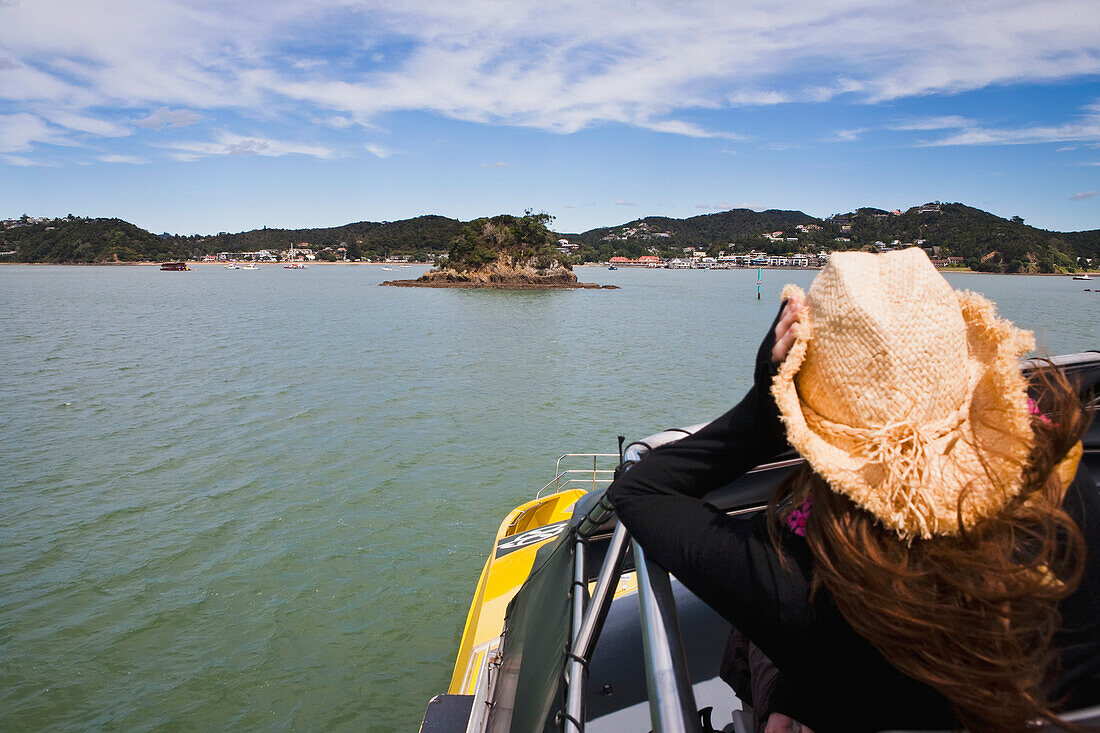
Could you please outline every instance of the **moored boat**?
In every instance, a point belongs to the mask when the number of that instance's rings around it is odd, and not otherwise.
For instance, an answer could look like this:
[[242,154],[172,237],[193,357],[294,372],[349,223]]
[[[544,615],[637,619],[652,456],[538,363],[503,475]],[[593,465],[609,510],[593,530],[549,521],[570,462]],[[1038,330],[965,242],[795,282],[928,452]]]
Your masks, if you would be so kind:
[[160,264],[160,270],[165,271],[190,271],[190,269],[186,262],[168,262]]
[[1091,281],[1093,279],[1087,272],[1082,274],[1073,276],[1073,280]]
[[309,266],[303,263],[293,262],[282,266],[286,269],[300,270],[307,269]]
[[[614,472],[641,459],[652,448],[672,442],[702,427],[698,425],[651,435],[614,454],[567,454],[559,459],[552,482],[503,518],[476,586],[447,693],[431,698],[421,728],[422,733],[465,731],[569,731],[752,730],[751,710],[718,675],[731,626],[644,554],[618,522],[603,493]],[[775,489],[803,460],[793,452],[754,469],[704,497],[708,503],[732,516],[750,517],[762,511]],[[1095,413],[1100,404],[1095,395],[1100,383],[1100,350],[1050,359],[1078,388],[1087,407]],[[1100,423],[1094,420],[1084,440],[1084,462],[1094,477],[1100,476]],[[1100,724],[1100,706],[1066,713],[1062,719],[1086,726]],[[585,461],[584,469],[563,468],[567,460]]]

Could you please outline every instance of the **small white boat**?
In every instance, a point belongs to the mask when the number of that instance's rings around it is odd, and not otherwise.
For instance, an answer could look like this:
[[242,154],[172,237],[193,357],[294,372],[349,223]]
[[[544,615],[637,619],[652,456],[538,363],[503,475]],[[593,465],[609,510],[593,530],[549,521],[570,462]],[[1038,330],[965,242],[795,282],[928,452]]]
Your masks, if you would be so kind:
[[240,266],[234,263],[230,264],[224,265],[225,269],[240,269]]
[[308,264],[300,263],[295,262],[284,265],[284,269],[302,270],[308,268]]
[[259,270],[258,266],[253,263],[250,263],[246,265],[238,269],[249,270]]
[[1086,273],[1079,275],[1074,275],[1072,280],[1090,281],[1093,279],[1088,273]]
[[380,268],[384,271],[394,271],[394,268],[384,266],[384,267]]
[[408,268],[412,266],[407,264],[403,264],[399,267],[406,268]]

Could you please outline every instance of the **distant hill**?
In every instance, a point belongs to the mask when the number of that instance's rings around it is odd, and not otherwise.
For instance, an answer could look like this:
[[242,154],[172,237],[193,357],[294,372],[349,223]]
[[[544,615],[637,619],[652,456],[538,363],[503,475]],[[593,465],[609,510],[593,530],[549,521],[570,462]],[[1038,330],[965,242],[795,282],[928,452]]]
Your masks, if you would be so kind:
[[[576,261],[605,261],[614,256],[636,257],[653,253],[667,258],[683,255],[686,247],[711,253],[755,250],[777,253],[879,248],[876,243],[920,244],[938,257],[960,257],[974,270],[1007,272],[1056,272],[1076,269],[1078,256],[1100,261],[1100,230],[1063,233],[1031,227],[1018,217],[1006,219],[960,203],[931,203],[896,212],[866,207],[820,220],[801,211],[737,209],[687,218],[646,217],[613,227],[603,227],[576,234],[555,235],[577,244]],[[51,220],[8,220],[0,232],[0,262],[84,263],[194,259],[213,253],[287,249],[290,245],[310,247],[323,258],[336,259],[338,248],[346,248],[348,258],[380,259],[399,254],[421,259],[447,252],[467,223],[432,215],[391,222],[357,222],[329,228],[256,230],[212,235],[155,235],[122,220],[69,217]],[[763,236],[782,231],[782,236]]]
[[292,245],[305,245],[314,249],[347,247],[361,258],[383,259],[392,255],[404,255],[423,260],[430,253],[446,252],[451,242],[462,230],[464,222],[435,215],[428,215],[415,218],[391,222],[358,222],[330,228],[295,229],[272,229],[266,228],[233,234],[222,233],[210,236],[174,237],[184,249],[199,255],[226,251],[231,252],[255,251],[260,249],[283,250]]
[[232,234],[179,236],[167,234],[155,235],[120,219],[65,218],[25,224],[20,222],[0,232],[0,252],[14,251],[14,254],[0,255],[0,262],[91,263],[193,259],[220,252],[241,252],[265,249],[283,250],[292,245],[305,245],[316,250],[346,246],[352,257],[380,259],[397,254],[423,259],[430,253],[444,253],[462,229],[463,222],[440,216],[423,216],[394,222],[358,222],[337,227],[289,230],[267,228]]
[[862,248],[877,241],[911,243],[921,240],[922,247],[937,247],[941,256],[963,257],[969,268],[984,271],[1027,272],[1050,272],[1075,268],[1077,256],[1095,256],[1096,237],[1079,239],[1081,250],[1073,240],[1074,236],[1027,226],[1020,217],[1006,219],[960,203],[933,203],[909,209],[898,214],[866,209],[846,215],[837,215],[826,221],[825,236],[836,231],[837,224],[848,223],[851,231],[840,233],[852,239],[849,248]]
[[[772,254],[860,249],[877,250],[877,243],[924,246],[940,257],[962,257],[966,265],[976,270],[1006,272],[1054,272],[1075,269],[1077,256],[1100,258],[1100,230],[1070,233],[1053,232],[1028,226],[1018,216],[1008,220],[960,203],[931,203],[896,212],[866,207],[820,220],[799,211],[771,210],[758,212],[742,209],[682,219],[648,217],[615,227],[595,229],[574,236],[581,245],[580,258],[588,260],[606,260],[613,256],[637,257],[644,254],[656,254],[666,257],[681,256],[686,248],[707,250],[709,254],[754,249]],[[765,238],[764,233],[783,232],[781,237]]]
[[679,219],[664,217],[647,217],[613,227],[597,228],[574,236],[577,241],[596,249],[610,245],[616,255],[635,256],[646,253],[645,243],[706,248],[715,243],[732,242],[741,237],[779,230],[799,224],[814,223],[816,219],[800,211],[770,210],[759,212],[747,209],[736,209],[728,211]]
[[124,262],[177,259],[179,254],[174,244],[132,224],[119,219],[96,219],[69,217],[43,222],[17,226],[0,231],[0,253],[14,250],[14,254],[0,255],[0,261],[9,261],[39,263],[87,263]]

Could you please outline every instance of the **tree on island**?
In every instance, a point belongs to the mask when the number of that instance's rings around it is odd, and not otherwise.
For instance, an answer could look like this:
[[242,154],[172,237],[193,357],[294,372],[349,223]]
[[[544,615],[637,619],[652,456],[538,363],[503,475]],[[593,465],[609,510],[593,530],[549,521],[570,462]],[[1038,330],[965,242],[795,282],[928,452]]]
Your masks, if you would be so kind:
[[558,267],[571,270],[568,257],[556,251],[553,245],[556,236],[547,228],[553,217],[545,213],[534,214],[528,209],[522,218],[504,214],[489,218],[479,218],[468,223],[452,241],[446,256],[440,259],[436,270],[451,270],[462,273],[494,267],[533,269],[540,275]]
[[547,228],[552,216],[544,213],[534,214],[528,209],[522,217],[507,215],[476,219],[465,226],[452,240],[447,254],[440,258],[436,268],[414,280],[385,281],[383,285],[417,287],[505,288],[510,289],[549,288],[564,289],[601,287],[595,284],[579,283],[567,256],[560,253],[554,247],[556,236]]

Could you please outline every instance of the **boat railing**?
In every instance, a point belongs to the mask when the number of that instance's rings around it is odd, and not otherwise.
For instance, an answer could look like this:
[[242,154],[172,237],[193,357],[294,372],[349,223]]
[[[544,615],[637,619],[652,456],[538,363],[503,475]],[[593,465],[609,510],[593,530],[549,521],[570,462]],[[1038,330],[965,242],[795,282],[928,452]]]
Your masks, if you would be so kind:
[[632,550],[638,579],[638,594],[644,656],[652,729],[656,733],[694,733],[701,730],[669,575],[666,570],[647,558],[638,544],[632,541],[621,522],[615,527],[591,597],[587,598],[586,548],[589,538],[614,512],[605,493],[593,506],[576,527],[574,542],[574,578],[571,591],[572,643],[568,653],[567,670],[566,709],[561,720],[564,730],[571,733],[582,733],[584,729],[584,689],[589,660],[607,615],[622,572],[628,547]]
[[[610,484],[614,477],[614,468],[600,468],[600,459],[614,459],[614,465],[618,464],[619,455],[614,453],[567,453],[557,459],[554,478],[536,492],[536,498],[540,498],[544,491],[551,490],[551,493],[556,493],[564,489],[586,486],[591,490]],[[591,459],[592,464],[591,468],[562,468],[562,462],[577,459]],[[608,465],[608,461],[604,460],[604,465]]]

